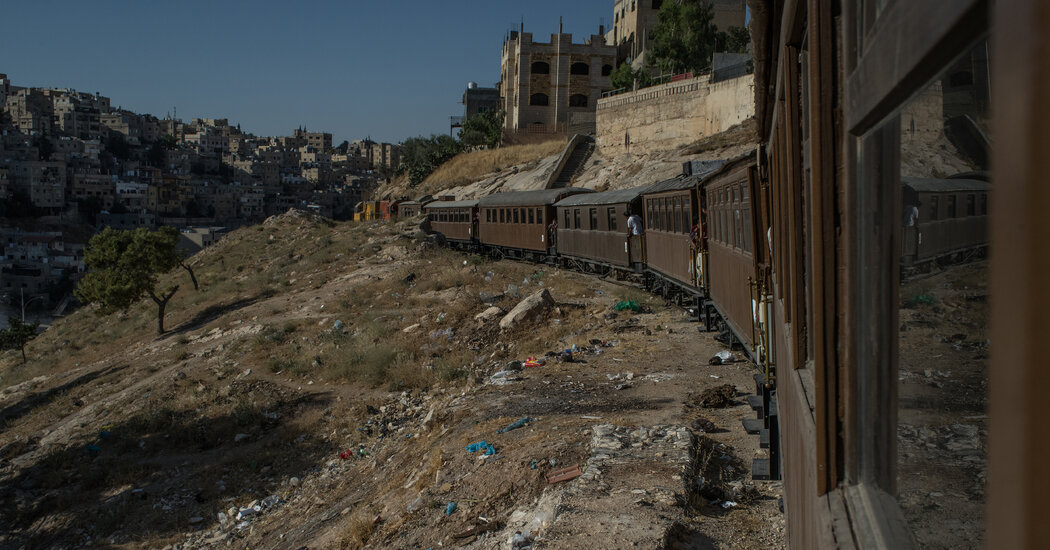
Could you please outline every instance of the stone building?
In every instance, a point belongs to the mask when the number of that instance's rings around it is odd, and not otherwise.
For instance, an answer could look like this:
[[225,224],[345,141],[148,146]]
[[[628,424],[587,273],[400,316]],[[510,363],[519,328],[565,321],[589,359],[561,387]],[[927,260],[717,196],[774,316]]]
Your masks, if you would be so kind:
[[[664,0],[614,0],[614,9],[613,28],[606,36],[607,42],[617,47],[617,65],[622,62],[630,62],[635,68],[644,66],[646,53],[652,46],[652,32],[659,22],[659,12]],[[719,31],[725,31],[730,27],[744,27],[746,23],[746,11],[745,0],[707,0],[713,7],[713,22]]]
[[531,33],[512,31],[502,47],[501,84],[505,114],[505,128],[509,130],[557,131],[567,126],[573,112],[592,116],[601,93],[610,89],[609,76],[613,70],[616,56],[615,48],[606,44],[601,32],[582,43],[573,43],[571,34],[562,33],[552,34],[549,42],[535,42]]

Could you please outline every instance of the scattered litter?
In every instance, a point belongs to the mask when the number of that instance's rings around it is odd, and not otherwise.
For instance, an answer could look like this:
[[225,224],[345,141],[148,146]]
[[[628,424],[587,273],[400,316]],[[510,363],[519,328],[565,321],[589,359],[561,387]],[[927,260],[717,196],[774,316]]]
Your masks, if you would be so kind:
[[582,415],[580,418],[590,420],[600,420],[603,418],[599,416]]
[[710,359],[709,362],[710,365],[720,365],[725,364],[732,363],[734,359],[732,352],[727,350],[723,350]]
[[[452,339],[454,332],[453,328],[448,328],[442,329],[435,330],[429,333],[429,338],[433,340],[435,339],[444,338],[448,340]],[[439,317],[439,322],[441,320]]]
[[332,330],[337,331],[342,330],[344,327],[344,323],[340,320],[336,320],[333,325]]
[[524,534],[519,531],[510,537],[509,542],[511,550],[523,550],[527,548],[531,548],[534,539],[531,534]]
[[526,416],[518,420],[505,427],[498,430],[497,433],[504,433],[523,427],[536,419]]
[[526,361],[522,363],[522,366],[528,368],[533,368],[543,366],[546,362],[546,360],[542,358],[537,359],[536,357],[529,356]]
[[510,370],[502,370],[490,376],[489,383],[496,385],[503,385],[521,380],[521,378],[516,376],[516,371]]
[[641,306],[635,301],[620,301],[612,308],[616,311],[622,311],[629,310],[636,313],[641,313],[646,309]]
[[738,505],[738,503],[734,501],[724,501],[721,505],[723,509],[728,509],[734,507]]
[[621,390],[628,389],[632,387],[632,385],[628,383],[622,383],[615,386],[615,390]]
[[557,483],[574,479],[582,475],[582,472],[578,464],[569,467],[551,471],[546,477],[549,484]]
[[711,374],[710,377],[714,379],[720,379],[720,376],[718,375]]
[[702,407],[709,408],[724,408],[732,405],[737,392],[735,386],[728,384],[722,385],[707,389],[702,392],[696,402]]
[[465,447],[468,452],[473,453],[479,451],[485,451],[481,454],[484,456],[490,456],[495,454],[495,450],[492,445],[483,440],[479,442],[473,443]]
[[455,501],[450,501],[447,505],[445,510],[445,514],[446,516],[450,516],[457,509],[457,505]]

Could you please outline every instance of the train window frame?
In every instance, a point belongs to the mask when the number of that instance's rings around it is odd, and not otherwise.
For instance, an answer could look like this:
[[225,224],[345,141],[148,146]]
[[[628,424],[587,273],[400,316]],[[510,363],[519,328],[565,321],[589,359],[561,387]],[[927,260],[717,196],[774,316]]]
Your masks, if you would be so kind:
[[978,198],[979,206],[978,215],[982,216],[986,216],[988,213],[988,193],[981,193]]
[[590,207],[589,210],[589,230],[594,231],[598,229],[598,222],[597,207]]
[[499,210],[498,208],[499,216],[499,223],[501,224],[505,223],[505,219],[506,209],[502,208],[500,208]]
[[939,196],[935,195],[929,195],[929,221],[937,221],[941,218],[940,213],[940,205]]
[[571,222],[571,214],[569,208],[563,208],[562,210],[564,214],[564,229],[572,229]]
[[616,217],[617,209],[614,205],[613,207],[606,207],[607,221],[607,231],[613,232],[617,231],[617,221]]
[[[838,296],[849,296],[839,319],[822,319],[823,324],[837,325],[843,339],[840,349],[831,355],[824,379],[817,379],[818,387],[829,395],[816,412],[818,495],[841,483],[844,490],[832,502],[834,515],[866,504],[871,512],[843,524],[852,532],[841,535],[858,540],[879,540],[881,546],[909,548],[916,544],[895,499],[897,480],[897,310],[899,270],[890,269],[901,242],[899,191],[901,138],[899,110],[947,68],[964,48],[988,37],[987,6],[980,0],[963,0],[947,3],[937,0],[881,0],[876,11],[872,2],[843,4],[844,67],[842,126],[845,170],[845,208],[843,223],[846,239],[851,245]],[[825,12],[808,17],[823,17],[830,28],[831,7]],[[834,57],[825,63],[834,71]],[[839,376],[847,383],[838,386]],[[826,159],[814,156],[815,163]]]
[[519,210],[518,208],[514,208],[513,210],[512,208],[512,215],[514,225],[519,223]]
[[972,193],[968,193],[966,197],[966,217],[972,217],[976,215],[976,194]]
[[573,221],[574,229],[578,230],[581,229],[581,208],[573,208]]
[[954,219],[958,217],[957,198],[956,194],[952,193],[947,196],[946,205],[946,219]]
[[534,210],[530,208],[531,209],[527,209],[528,219],[528,224],[535,224],[535,214]]
[[543,208],[537,208],[535,209],[536,215],[536,223],[542,225],[544,224]]

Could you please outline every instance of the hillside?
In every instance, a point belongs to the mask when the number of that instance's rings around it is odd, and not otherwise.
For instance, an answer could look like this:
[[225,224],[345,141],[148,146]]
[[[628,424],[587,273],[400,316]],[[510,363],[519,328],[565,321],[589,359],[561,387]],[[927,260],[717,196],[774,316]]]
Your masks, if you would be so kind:
[[[534,145],[520,145],[491,150],[462,153],[437,169],[425,182],[412,189],[403,182],[381,188],[377,192],[377,196],[391,197],[402,196],[418,197],[424,194],[449,195],[459,199],[472,199],[499,192],[543,189],[565,146],[560,140]],[[677,176],[681,173],[683,163],[688,161],[727,159],[754,152],[757,141],[753,119],[724,132],[676,149],[640,154],[624,154],[620,156],[606,156],[596,150],[573,180],[571,186],[597,190],[622,189],[647,185]]]
[[[534,547],[772,548],[782,546],[782,518],[777,510],[779,483],[750,483],[745,469],[758,451],[758,438],[744,435],[738,419],[754,414],[736,393],[750,389],[753,367],[744,361],[709,367],[707,359],[724,348],[675,308],[622,283],[532,264],[499,261],[426,248],[412,223],[339,223],[293,211],[231,234],[192,260],[203,289],[195,293],[182,270],[169,276],[183,285],[169,307],[167,335],[154,336],[154,308],[147,301],[123,314],[100,318],[86,308],[57,322],[28,346],[29,365],[11,351],[0,358],[0,548],[36,547],[181,548],[422,548],[455,545],[470,548],[507,548],[518,530],[536,538]],[[482,321],[474,317],[492,307],[510,310],[520,299],[545,288],[557,304],[537,319],[501,330],[499,312]],[[698,394],[722,383],[732,386],[729,408],[703,409]],[[572,363],[550,356],[542,367],[521,369],[520,361],[577,346]],[[583,476],[550,485],[544,476],[578,464]],[[492,457],[468,452],[464,447],[483,440],[495,447]],[[613,310],[620,300],[636,300],[652,313]],[[526,426],[499,434],[500,429],[527,416]],[[711,502],[731,499],[739,505],[728,509]]]

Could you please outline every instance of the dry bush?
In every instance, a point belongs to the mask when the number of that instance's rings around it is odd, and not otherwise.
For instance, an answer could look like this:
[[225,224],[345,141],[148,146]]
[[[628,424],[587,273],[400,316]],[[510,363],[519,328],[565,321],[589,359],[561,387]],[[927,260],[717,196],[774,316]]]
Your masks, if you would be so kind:
[[435,170],[420,186],[421,192],[431,192],[443,189],[470,184],[482,179],[487,175],[517,165],[539,160],[560,153],[566,145],[565,139],[558,139],[536,144],[506,146],[501,148],[469,152],[458,155]]
[[366,511],[359,511],[354,513],[348,522],[347,530],[343,538],[343,547],[356,549],[361,548],[367,543],[375,530],[374,518]]

